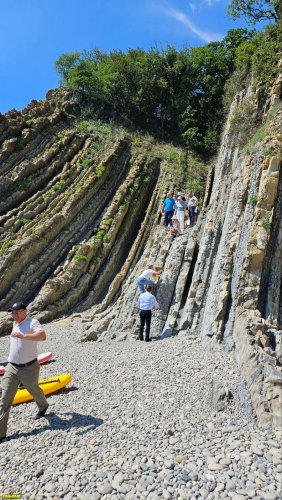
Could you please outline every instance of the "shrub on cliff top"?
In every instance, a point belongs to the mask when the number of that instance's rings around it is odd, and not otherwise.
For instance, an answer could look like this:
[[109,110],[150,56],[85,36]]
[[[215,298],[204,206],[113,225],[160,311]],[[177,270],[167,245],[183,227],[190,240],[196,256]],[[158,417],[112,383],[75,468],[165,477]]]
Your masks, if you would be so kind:
[[282,22],[280,19],[276,24],[267,26],[264,32],[258,33],[251,40],[247,40],[241,43],[236,50],[236,55],[235,64],[236,70],[225,85],[224,103],[227,111],[235,94],[247,86],[250,80],[252,74],[252,81],[255,86],[259,83],[261,92],[262,93],[267,91],[269,85],[279,73],[278,62],[281,57],[282,45]]
[[67,87],[81,89],[92,99],[100,99],[106,106],[108,102],[119,115],[127,116],[137,128],[151,132],[162,139],[173,140],[201,153],[209,156],[215,152],[219,139],[223,117],[222,100],[224,85],[234,70],[235,50],[241,42],[253,36],[245,29],[229,30],[224,40],[217,42],[211,42],[205,46],[190,48],[186,47],[178,51],[175,47],[169,45],[164,49],[153,48],[148,51],[141,49],[130,49],[125,53],[116,50],[107,54],[97,49],[87,52],[61,55],[55,64],[56,69]]
[[33,123],[34,123],[32,119],[29,119],[25,121],[26,126],[28,127],[32,127]]
[[[259,33],[252,41],[246,42],[238,47],[236,61],[238,69],[251,68],[256,82],[261,82],[265,87],[275,78],[279,71],[278,64],[279,58],[281,58],[282,42],[282,20],[274,25],[268,26],[263,33]],[[247,51],[247,45],[251,45]]]

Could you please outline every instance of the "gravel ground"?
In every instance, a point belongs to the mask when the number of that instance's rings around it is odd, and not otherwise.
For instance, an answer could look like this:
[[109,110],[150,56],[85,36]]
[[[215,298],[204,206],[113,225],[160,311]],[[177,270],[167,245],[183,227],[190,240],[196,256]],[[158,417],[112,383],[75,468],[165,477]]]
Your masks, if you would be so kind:
[[[0,445],[0,494],[19,493],[25,499],[59,498],[70,499],[202,499],[230,498],[237,500],[250,498],[272,500],[281,498],[282,469],[280,447],[281,431],[259,430],[253,417],[244,412],[237,396],[237,388],[241,383],[232,353],[223,353],[219,345],[207,350],[196,337],[177,337],[146,343],[133,340],[122,342],[78,343],[82,322],[77,317],[74,322],[64,320],[46,325],[48,340],[40,345],[40,352],[52,351],[55,359],[41,367],[41,378],[70,371],[73,378],[68,388],[61,392],[48,397],[49,409],[46,418],[35,421],[36,406],[34,402],[18,405],[12,409],[8,428],[10,439]],[[227,383],[234,396],[224,411],[216,412],[213,408],[211,399],[211,380],[215,374]],[[8,337],[1,339],[2,355],[5,360],[8,350]]]

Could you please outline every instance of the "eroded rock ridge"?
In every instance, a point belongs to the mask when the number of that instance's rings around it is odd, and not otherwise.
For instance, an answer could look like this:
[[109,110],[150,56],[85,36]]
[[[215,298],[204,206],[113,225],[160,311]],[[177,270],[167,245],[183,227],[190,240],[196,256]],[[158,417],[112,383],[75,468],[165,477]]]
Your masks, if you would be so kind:
[[[89,121],[95,112],[80,92],[51,91],[44,102],[33,102],[22,112],[12,111],[1,117],[1,189],[0,212],[1,263],[0,306],[3,311],[19,297],[31,303],[30,308],[44,322],[66,314],[80,315],[84,323],[83,340],[132,339],[138,327],[136,276],[149,265],[156,264],[164,269],[157,287],[157,296],[162,308],[152,320],[153,335],[163,338],[172,335],[201,335],[206,342],[223,342],[227,350],[235,348],[240,368],[249,388],[254,408],[261,425],[281,425],[282,349],[281,335],[282,301],[281,297],[282,209],[281,153],[282,135],[281,76],[275,81],[268,99],[261,99],[259,90],[244,89],[233,101],[223,134],[217,162],[210,167],[204,200],[198,223],[173,241],[162,224],[159,210],[163,195],[167,190],[182,189],[192,174],[188,156],[182,156],[180,169],[176,168],[165,145],[157,146],[151,139],[127,133],[123,128]],[[2,321],[1,331],[6,332],[7,321]]]

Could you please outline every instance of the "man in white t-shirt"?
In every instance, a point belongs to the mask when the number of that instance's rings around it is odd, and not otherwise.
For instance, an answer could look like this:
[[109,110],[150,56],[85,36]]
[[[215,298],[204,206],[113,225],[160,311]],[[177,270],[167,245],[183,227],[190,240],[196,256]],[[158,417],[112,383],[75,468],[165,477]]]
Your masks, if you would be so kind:
[[140,276],[138,277],[136,282],[138,286],[141,293],[145,293],[145,285],[152,286],[152,288],[155,284],[154,280],[153,282],[153,277],[161,274],[162,270],[155,268],[156,269],[149,268],[142,272]]
[[143,341],[144,339],[143,335],[145,323],[146,324],[145,339],[146,343],[151,341],[150,336],[150,329],[152,310],[159,309],[159,305],[155,297],[151,292],[152,291],[152,287],[148,285],[145,286],[146,291],[140,294],[138,301],[138,307],[140,318],[139,340]]
[[35,417],[37,419],[44,416],[48,407],[48,403],[42,390],[38,385],[39,373],[39,364],[37,360],[37,342],[46,340],[46,336],[45,332],[38,320],[31,318],[28,314],[26,305],[21,302],[17,302],[7,311],[11,312],[14,321],[10,339],[10,350],[4,376],[2,380],[2,397],[0,403],[0,442],[5,440],[6,436],[8,419],[13,400],[20,383],[30,392],[37,404],[39,410]]

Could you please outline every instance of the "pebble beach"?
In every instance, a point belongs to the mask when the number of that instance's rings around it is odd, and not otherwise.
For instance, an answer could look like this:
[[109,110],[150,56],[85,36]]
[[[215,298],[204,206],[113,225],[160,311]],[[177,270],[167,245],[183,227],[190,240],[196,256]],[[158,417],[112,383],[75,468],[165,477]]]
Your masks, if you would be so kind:
[[[277,500],[281,498],[282,471],[281,450],[281,430],[260,429],[248,406],[248,394],[239,395],[242,384],[233,352],[225,353],[219,344],[204,347],[199,337],[186,335],[145,343],[134,339],[118,342],[110,341],[81,343],[79,340],[83,325],[80,318],[57,321],[46,325],[47,340],[39,345],[39,352],[53,351],[53,359],[40,368],[40,379],[68,372],[73,376],[68,387],[56,394],[48,396],[49,408],[45,418],[33,420],[38,408],[34,402],[17,405],[11,410],[8,428],[8,440],[0,444],[0,496],[18,494],[24,499],[82,499],[89,500],[124,499],[129,500],[142,499],[213,499],[230,498],[234,500],[253,499]],[[216,411],[212,403],[212,378],[215,374],[225,382],[233,395],[224,410]],[[2,362],[7,358],[9,336],[0,339]]]

